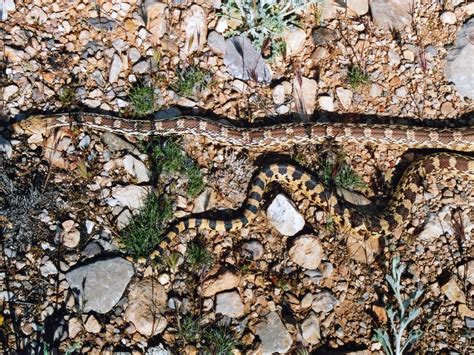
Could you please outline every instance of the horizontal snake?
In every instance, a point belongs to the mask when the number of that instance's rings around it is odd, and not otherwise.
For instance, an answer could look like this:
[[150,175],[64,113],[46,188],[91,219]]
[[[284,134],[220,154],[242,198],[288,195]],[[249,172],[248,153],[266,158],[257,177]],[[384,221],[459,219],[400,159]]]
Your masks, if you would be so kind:
[[474,127],[448,128],[421,127],[381,124],[343,123],[314,122],[282,124],[265,127],[243,128],[199,117],[187,116],[153,120],[132,120],[107,115],[90,113],[72,113],[70,114],[35,115],[13,124],[14,130],[19,133],[42,133],[50,129],[62,127],[82,126],[97,130],[137,136],[162,136],[183,135],[187,134],[206,137],[214,142],[235,147],[243,147],[250,148],[254,147],[269,148],[309,143],[322,143],[329,138],[341,143],[355,143],[392,144],[412,148],[446,149],[456,151],[472,151],[474,142]]
[[[463,152],[474,152],[474,127],[456,128],[439,128],[337,123],[298,123],[256,128],[240,128],[201,118],[188,116],[153,121],[145,120],[131,120],[96,114],[81,113],[44,116],[34,116],[26,120],[18,122],[12,126],[17,133],[44,133],[50,129],[69,126],[83,126],[99,130],[111,131],[115,133],[148,136],[154,135],[163,136],[189,134],[197,136],[204,136],[215,142],[228,145],[244,147],[272,147],[286,145],[309,143],[321,143],[330,138],[340,142],[374,143],[394,144],[411,148],[444,149]],[[311,202],[331,212],[332,218],[338,228],[358,234],[367,232],[373,235],[388,235],[403,226],[410,214],[417,198],[422,192],[422,182],[427,175],[434,174],[443,177],[458,177],[468,179],[470,186],[474,186],[474,157],[453,153],[444,152],[429,155],[415,162],[408,168],[399,182],[387,207],[375,216],[359,215],[354,210],[339,203],[333,193],[316,178],[298,166],[284,163],[273,164],[262,168],[252,181],[247,199],[243,206],[243,212],[239,217],[227,220],[189,217],[176,222],[163,237],[159,244],[149,257],[152,259],[159,256],[179,234],[188,229],[202,229],[233,232],[240,229],[252,222],[259,210],[265,189],[272,181],[287,185],[292,189],[301,191]]]

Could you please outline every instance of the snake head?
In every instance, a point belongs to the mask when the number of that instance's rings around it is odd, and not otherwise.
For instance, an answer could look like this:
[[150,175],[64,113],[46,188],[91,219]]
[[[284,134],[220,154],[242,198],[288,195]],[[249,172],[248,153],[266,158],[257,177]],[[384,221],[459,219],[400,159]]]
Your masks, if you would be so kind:
[[30,116],[29,118],[13,123],[12,126],[13,131],[17,134],[26,134],[30,135],[35,134],[40,134],[44,135],[48,129],[49,125],[49,119],[39,116]]

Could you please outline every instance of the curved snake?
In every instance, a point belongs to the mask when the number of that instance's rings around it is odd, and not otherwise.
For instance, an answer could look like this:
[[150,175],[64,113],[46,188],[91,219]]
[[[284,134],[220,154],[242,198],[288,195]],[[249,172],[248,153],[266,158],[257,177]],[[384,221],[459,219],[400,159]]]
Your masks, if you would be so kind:
[[[321,143],[329,137],[338,142],[376,143],[393,144],[413,148],[445,149],[464,152],[474,151],[474,127],[456,128],[435,128],[381,125],[329,123],[298,123],[259,128],[239,128],[201,118],[188,116],[154,121],[121,119],[110,116],[85,113],[64,115],[35,116],[17,123],[13,127],[17,133],[42,133],[50,129],[67,126],[84,126],[95,129],[142,136],[159,135],[165,136],[187,134],[207,137],[213,141],[222,144],[245,147],[272,147],[286,145],[309,143]],[[380,235],[388,235],[403,225],[410,213],[417,197],[423,191],[420,183],[427,174],[435,174],[445,177],[463,177],[474,184],[474,158],[456,153],[443,152],[429,155],[413,163],[407,170],[400,181],[387,208],[375,216],[364,215],[360,218],[354,218],[353,210],[341,205],[331,191],[313,176],[299,167],[284,163],[273,164],[263,168],[252,181],[247,199],[243,206],[243,212],[238,218],[226,220],[189,217],[175,223],[149,257],[158,257],[179,233],[192,228],[222,231],[235,231],[249,224],[255,217],[259,209],[263,194],[267,185],[274,181],[285,184],[296,190],[300,190],[313,203],[330,211],[337,226],[358,234],[363,230]]]

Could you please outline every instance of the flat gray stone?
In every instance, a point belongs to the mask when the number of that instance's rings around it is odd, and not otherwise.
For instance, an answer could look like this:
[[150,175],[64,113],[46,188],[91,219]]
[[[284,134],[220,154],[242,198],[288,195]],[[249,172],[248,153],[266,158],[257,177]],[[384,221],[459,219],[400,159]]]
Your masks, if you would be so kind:
[[474,18],[472,18],[462,26],[458,34],[455,45],[450,51],[446,59],[445,72],[446,77],[449,81],[453,82],[457,90],[462,97],[467,97],[474,100]]
[[111,258],[98,260],[80,265],[70,271],[66,275],[66,279],[72,289],[79,293],[79,302],[85,313],[86,312],[94,311],[100,313],[107,313],[117,304],[134,273],[133,265],[128,261],[120,257],[115,257]]
[[266,319],[259,323],[256,328],[256,333],[259,337],[261,341],[261,351],[263,354],[282,353],[287,353],[291,347],[293,341],[290,334],[282,322],[277,312],[270,312],[266,317]]
[[260,82],[270,83],[272,75],[270,67],[265,62],[260,53],[255,50],[250,40],[243,35],[232,37],[226,40],[226,48],[224,58],[224,63],[229,73],[238,79],[245,80],[254,79]]

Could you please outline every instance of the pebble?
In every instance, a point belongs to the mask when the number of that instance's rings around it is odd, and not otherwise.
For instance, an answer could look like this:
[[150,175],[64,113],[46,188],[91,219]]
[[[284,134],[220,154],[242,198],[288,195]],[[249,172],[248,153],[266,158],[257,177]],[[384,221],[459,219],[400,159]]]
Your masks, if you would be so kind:
[[135,158],[131,155],[126,155],[123,159],[123,165],[126,172],[135,178],[137,184],[138,184],[150,181],[150,174],[148,170],[143,162]]
[[244,306],[241,299],[239,293],[235,291],[229,292],[223,292],[216,295],[216,313],[222,314],[231,318],[241,318],[244,314]]
[[52,275],[56,275],[58,272],[57,268],[51,260],[47,260],[44,264],[40,266],[40,272],[43,277],[47,277]]
[[441,14],[440,17],[441,22],[445,23],[446,24],[455,24],[457,20],[455,13],[450,11],[446,11]]
[[279,84],[274,87],[272,91],[272,95],[273,101],[276,105],[280,105],[284,103],[285,101],[285,89],[283,85],[281,84]]
[[318,88],[317,82],[313,79],[302,77],[301,81],[294,77],[293,84],[293,97],[298,107],[302,107],[304,109],[304,113],[309,116],[313,114],[316,108],[316,95]]
[[202,297],[210,297],[222,291],[229,290],[237,287],[240,283],[240,275],[231,270],[227,268],[222,266],[223,267],[216,267],[208,273],[207,278],[203,281],[202,288]]
[[111,193],[114,199],[122,206],[127,207],[132,211],[140,209],[143,205],[145,201],[151,190],[149,186],[125,185],[127,186],[119,186],[113,187]]
[[124,314],[124,320],[133,324],[138,332],[147,337],[153,336],[162,332],[167,327],[167,319],[161,314],[165,311],[167,303],[167,295],[165,289],[160,283],[150,278],[146,278],[132,284],[129,289],[128,298],[129,302]]
[[452,277],[448,282],[441,286],[441,290],[451,302],[455,303],[459,302],[460,303],[466,303],[466,299],[465,295],[463,291],[460,287],[457,281],[457,277]]
[[226,50],[226,41],[223,35],[215,31],[211,31],[208,36],[207,40],[207,44],[213,53],[219,56],[223,56],[225,54]]
[[133,65],[132,70],[135,73],[139,74],[143,74],[149,72],[150,69],[149,62],[145,60],[141,61],[140,61]]
[[317,313],[327,313],[334,309],[335,306],[338,302],[338,300],[332,292],[328,291],[321,291],[323,292],[315,293],[312,305],[312,309]]
[[313,31],[312,36],[314,44],[321,46],[323,46],[336,40],[337,39],[337,35],[336,31],[328,28],[323,27],[319,27]]
[[353,92],[351,90],[342,88],[343,87],[340,87],[336,88],[336,93],[341,104],[345,110],[349,109],[351,105],[353,96]]
[[314,312],[310,312],[301,325],[301,329],[304,340],[310,344],[317,344],[320,342],[321,338],[319,320],[317,316]]
[[119,55],[114,53],[110,67],[109,74],[109,83],[113,83],[117,82],[118,79],[122,70],[122,66],[123,64],[121,59]]
[[323,254],[323,250],[322,245],[318,238],[313,235],[308,234],[297,237],[294,241],[289,251],[289,256],[292,261],[298,265],[304,268],[309,269],[316,269],[320,265]]
[[259,337],[261,341],[261,351],[263,354],[282,353],[288,352],[293,342],[292,337],[282,322],[277,312],[273,311],[268,314],[256,327],[256,333]]
[[134,273],[133,265],[128,261],[120,257],[113,257],[78,265],[66,274],[66,279],[71,289],[76,290],[79,294],[79,302],[85,312],[93,311],[99,313],[106,313],[110,311],[120,299],[125,289]]
[[264,252],[264,248],[263,246],[259,241],[255,240],[250,240],[252,241],[245,242],[242,246],[242,255],[248,259],[256,261],[261,259],[263,256]]
[[387,31],[394,30],[403,30],[405,27],[410,25],[412,18],[411,13],[413,5],[413,0],[370,0],[370,8],[373,20],[377,27],[381,28]]
[[91,316],[88,316],[84,324],[84,327],[87,332],[92,333],[98,333],[101,331],[102,327],[95,317],[93,315],[89,315]]
[[272,75],[270,67],[264,61],[260,53],[256,51],[248,38],[243,35],[232,37],[226,40],[226,47],[224,57],[224,63],[228,72],[237,79],[246,80],[250,80],[252,74],[252,80],[255,79],[259,82],[270,82]]
[[306,36],[306,32],[304,30],[296,28],[286,30],[283,36],[286,44],[286,55],[288,56],[301,55],[301,53],[304,49]]
[[321,110],[330,112],[334,112],[335,109],[334,104],[333,98],[329,96],[320,96],[318,99],[319,107],[320,105]]
[[17,93],[18,93],[19,89],[17,85],[9,85],[3,88],[3,98],[6,102],[7,101],[11,98]]
[[474,56],[474,43],[469,39],[474,31],[474,17],[464,24],[458,33],[455,45],[449,52],[445,64],[445,77],[454,84],[461,97],[467,97],[474,100],[474,62],[472,59]]
[[292,236],[301,231],[305,224],[305,220],[292,201],[287,198],[284,194],[278,194],[269,205],[266,212],[269,223],[282,234],[286,236]]

